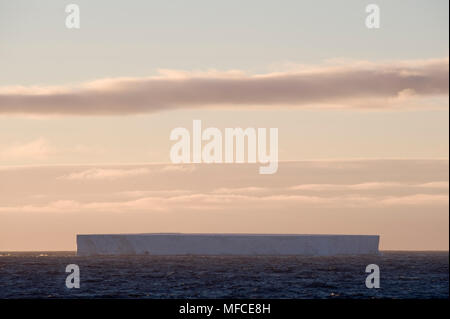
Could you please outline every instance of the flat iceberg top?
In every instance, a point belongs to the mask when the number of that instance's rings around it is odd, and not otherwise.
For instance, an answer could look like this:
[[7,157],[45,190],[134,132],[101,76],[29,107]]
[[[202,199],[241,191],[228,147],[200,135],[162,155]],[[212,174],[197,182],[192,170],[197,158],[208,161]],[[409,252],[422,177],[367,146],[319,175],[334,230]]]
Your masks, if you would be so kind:
[[234,236],[246,236],[250,237],[254,236],[256,237],[260,236],[267,237],[317,237],[323,236],[330,237],[339,237],[362,236],[379,237],[379,235],[355,234],[293,234],[264,234],[242,233],[119,233],[117,234],[77,234],[77,236],[227,236],[225,237]]

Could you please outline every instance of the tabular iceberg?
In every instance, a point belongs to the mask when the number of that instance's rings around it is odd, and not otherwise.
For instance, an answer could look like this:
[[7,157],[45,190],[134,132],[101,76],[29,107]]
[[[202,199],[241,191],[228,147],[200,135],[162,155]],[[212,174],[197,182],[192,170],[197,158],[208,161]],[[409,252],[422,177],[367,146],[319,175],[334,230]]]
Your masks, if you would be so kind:
[[77,235],[77,255],[82,256],[105,255],[218,255],[297,255],[320,256],[347,255],[378,254],[379,235],[295,235],[273,234],[182,234],[178,233],[164,234],[151,233],[153,234],[111,234]]

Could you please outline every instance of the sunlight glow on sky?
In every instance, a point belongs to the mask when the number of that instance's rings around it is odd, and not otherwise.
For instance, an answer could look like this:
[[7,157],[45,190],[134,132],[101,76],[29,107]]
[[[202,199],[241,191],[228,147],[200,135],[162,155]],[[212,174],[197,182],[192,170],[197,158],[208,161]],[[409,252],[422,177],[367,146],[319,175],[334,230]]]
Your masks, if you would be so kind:
[[[375,1],[381,7],[381,29],[367,29],[364,23],[368,1],[350,0],[344,2],[330,0],[308,1],[231,0],[223,1],[102,1],[75,0],[81,11],[81,29],[72,31],[65,27],[65,1],[0,0],[0,250],[73,249],[74,234],[81,232],[189,231],[254,232],[288,232],[381,233],[383,249],[448,249],[448,181],[449,109],[448,102],[449,2],[445,0]],[[201,120],[205,127],[279,128],[279,176],[266,177],[252,176],[253,168],[221,169],[200,168],[194,172],[153,171],[147,167],[126,173],[124,179],[107,180],[136,163],[169,163],[170,131],[178,126],[192,129],[193,119]],[[110,226],[100,223],[116,204],[130,215],[112,213]],[[233,196],[214,193],[223,188],[232,188],[232,195],[240,196],[235,208]],[[329,185],[365,185],[378,182],[379,188],[338,187]],[[19,234],[33,232],[41,238],[33,243]],[[304,185],[322,185],[323,193],[318,194]],[[248,188],[268,188],[248,197]],[[208,203],[207,197],[224,204],[221,208]],[[57,212],[66,210],[69,226]],[[267,202],[272,211],[262,209],[259,200]],[[71,174],[81,174],[85,179],[66,179]],[[415,224],[426,239],[416,237]],[[253,224],[261,208],[260,225]],[[275,201],[270,193],[281,192]],[[183,205],[188,205],[186,215],[182,214]],[[207,216],[208,208],[216,213]],[[166,186],[156,189],[155,183]]]

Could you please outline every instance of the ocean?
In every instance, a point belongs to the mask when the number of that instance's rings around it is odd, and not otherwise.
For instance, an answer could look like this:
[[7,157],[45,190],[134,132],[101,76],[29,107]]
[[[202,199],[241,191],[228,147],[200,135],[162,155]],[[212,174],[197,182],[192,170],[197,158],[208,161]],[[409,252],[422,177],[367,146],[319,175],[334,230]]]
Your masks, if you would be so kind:
[[[449,252],[383,252],[378,256],[307,257],[299,256],[119,256],[79,257],[73,252],[2,252],[0,256],[0,298],[290,298],[298,299],[325,298],[421,298],[449,298]],[[380,270],[380,288],[368,289],[364,283],[368,274],[365,270],[368,264],[377,264]],[[68,275],[65,271],[68,264],[77,264],[80,270],[80,288],[67,288],[65,282]]]

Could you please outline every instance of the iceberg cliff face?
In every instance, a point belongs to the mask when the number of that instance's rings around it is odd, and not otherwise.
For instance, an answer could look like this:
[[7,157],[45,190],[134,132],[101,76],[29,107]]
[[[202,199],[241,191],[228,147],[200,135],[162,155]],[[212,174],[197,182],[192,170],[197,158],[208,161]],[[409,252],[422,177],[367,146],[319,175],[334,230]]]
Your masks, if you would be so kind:
[[161,255],[298,255],[321,256],[365,254],[378,254],[379,235],[284,235],[254,234],[110,234],[103,235],[77,235],[77,254],[81,256],[104,255],[134,255],[138,254]]

